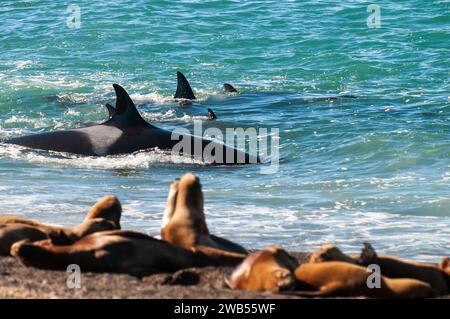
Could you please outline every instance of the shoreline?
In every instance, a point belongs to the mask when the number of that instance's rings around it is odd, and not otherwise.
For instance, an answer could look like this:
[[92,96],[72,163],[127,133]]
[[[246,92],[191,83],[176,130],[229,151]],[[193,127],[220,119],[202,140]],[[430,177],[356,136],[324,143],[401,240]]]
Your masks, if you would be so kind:
[[[0,299],[25,299],[118,299],[302,299],[302,297],[263,292],[256,292],[232,290],[225,286],[223,276],[232,270],[232,267],[211,267],[183,269],[174,273],[161,273],[138,277],[127,274],[103,273],[81,273],[81,288],[71,289],[67,287],[66,282],[70,273],[62,271],[54,271],[42,270],[22,265],[14,257],[0,257]],[[298,259],[300,263],[306,263],[310,253],[289,253]],[[437,299],[450,299],[450,294]],[[351,297],[360,299],[365,297]]]

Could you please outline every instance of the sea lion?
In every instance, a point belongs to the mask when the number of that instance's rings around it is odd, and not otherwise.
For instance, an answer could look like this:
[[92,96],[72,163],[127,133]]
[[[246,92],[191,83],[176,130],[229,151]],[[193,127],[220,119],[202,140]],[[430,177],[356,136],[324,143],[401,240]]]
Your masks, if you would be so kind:
[[264,250],[255,252],[250,255],[238,266],[234,270],[230,276],[225,277],[225,282],[230,288],[235,289],[257,291],[265,291],[276,292],[295,289],[295,279],[294,272],[298,265],[298,261],[278,246],[273,245],[268,247]]
[[439,266],[438,264],[440,270],[444,273],[444,278],[445,278],[448,290],[449,292],[450,290],[450,259],[449,257],[445,257],[440,261]]
[[437,265],[430,263],[419,262],[407,260],[389,256],[378,256],[372,246],[368,243],[364,243],[364,247],[360,256],[346,255],[334,245],[326,245],[322,247],[310,257],[310,263],[324,262],[329,261],[338,261],[350,263],[366,267],[374,263],[380,267],[382,275],[392,278],[410,278],[419,280],[427,283],[441,295],[449,294],[450,289],[446,281],[447,274]]
[[121,203],[119,201],[114,195],[108,195],[101,198],[97,203],[93,205],[89,211],[86,216],[85,221],[96,218],[102,218],[111,221],[116,225],[117,229],[120,229],[121,225],[120,224],[122,209]]
[[175,245],[194,251],[200,251],[211,257],[216,259],[220,264],[230,264],[235,265],[244,259],[248,251],[241,246],[227,240],[210,234],[205,219],[203,204],[203,196],[199,179],[193,173],[186,173],[179,181],[177,180],[171,184],[165,212],[164,211],[163,224],[161,230],[161,238]]
[[74,227],[62,227],[42,224],[32,220],[18,217],[0,217],[0,255],[9,255],[11,246],[16,242],[23,240],[27,240],[32,242],[46,239],[51,234],[55,242],[72,243],[85,236],[92,233],[105,230],[120,229],[121,204],[115,196],[106,196],[101,199],[91,208],[82,224]]
[[447,284],[449,274],[442,270],[439,265],[431,263],[421,262],[408,260],[390,256],[378,256],[373,247],[368,243],[364,243],[364,247],[358,262],[361,266],[367,266],[371,264],[376,264],[380,267],[382,275],[392,278],[412,278],[426,282],[441,295],[445,295],[450,293],[450,288]]
[[57,246],[47,240],[33,243],[22,241],[15,243],[11,248],[11,254],[18,259],[25,265],[43,269],[64,270],[71,264],[78,264],[83,271],[128,273],[138,274],[158,272],[172,272],[186,268],[214,265],[214,261],[201,253],[196,253],[138,232],[118,230],[111,230],[94,233],[84,237],[70,245]]
[[313,263],[309,263],[301,265],[295,270],[295,276],[298,280],[297,289],[311,289],[312,286],[315,291],[296,291],[292,294],[308,296],[363,296],[377,298],[426,298],[436,296],[436,293],[429,284],[415,279],[391,279],[380,275],[380,287],[369,288],[368,283],[368,278],[371,274],[366,268],[346,262],[331,262]]

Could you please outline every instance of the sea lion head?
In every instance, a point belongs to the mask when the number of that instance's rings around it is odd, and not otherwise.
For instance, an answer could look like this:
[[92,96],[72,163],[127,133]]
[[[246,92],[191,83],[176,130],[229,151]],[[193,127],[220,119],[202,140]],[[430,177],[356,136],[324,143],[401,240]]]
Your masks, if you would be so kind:
[[102,218],[114,222],[116,225],[117,229],[120,229],[120,221],[122,210],[121,205],[119,201],[115,196],[111,195],[107,195],[100,199],[90,210],[85,218],[85,222],[91,219],[98,218]]
[[203,210],[203,198],[200,181],[193,173],[187,173],[178,181],[173,182],[169,191],[168,200],[163,220],[163,224],[161,230],[161,238],[166,241],[179,246],[190,249],[194,246],[199,243],[201,237],[209,234]]
[[285,251],[278,246],[272,245],[261,251],[256,252],[247,257],[232,273],[232,274],[224,279],[229,288],[236,289],[258,291],[268,291],[275,292],[294,289],[296,281],[293,272],[299,263]]

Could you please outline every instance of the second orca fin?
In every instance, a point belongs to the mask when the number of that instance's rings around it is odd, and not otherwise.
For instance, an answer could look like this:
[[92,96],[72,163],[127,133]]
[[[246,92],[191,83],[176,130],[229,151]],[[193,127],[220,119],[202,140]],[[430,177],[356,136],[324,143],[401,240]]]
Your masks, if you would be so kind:
[[225,83],[223,85],[225,92],[232,93],[236,93],[238,92],[231,84]]
[[213,109],[212,111],[209,107],[207,110],[208,110],[208,120],[213,120],[217,119],[217,117],[213,111]]
[[108,103],[105,105],[107,109],[109,114],[109,118],[112,118],[115,113],[115,108],[110,104]]

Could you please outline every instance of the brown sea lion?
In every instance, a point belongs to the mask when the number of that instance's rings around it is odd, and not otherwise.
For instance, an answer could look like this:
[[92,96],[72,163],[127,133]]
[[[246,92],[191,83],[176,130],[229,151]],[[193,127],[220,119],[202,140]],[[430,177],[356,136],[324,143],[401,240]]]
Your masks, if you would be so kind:
[[218,264],[228,264],[235,265],[242,261],[248,253],[243,247],[225,239],[210,234],[206,224],[203,206],[203,196],[199,180],[193,173],[187,173],[179,180],[174,181],[171,185],[161,231],[161,238],[175,245],[194,251],[199,251],[217,260]]
[[368,281],[368,277],[372,274],[366,268],[346,262],[331,262],[313,263],[309,263],[299,266],[295,271],[295,275],[298,281],[297,289],[302,290],[303,286],[307,289],[314,288],[315,291],[297,291],[293,294],[309,296],[363,296],[377,298],[426,298],[436,296],[436,293],[429,284],[415,279],[391,279],[380,275],[380,287],[369,288]]
[[231,275],[225,278],[226,284],[233,289],[276,292],[293,289],[295,286],[295,279],[294,272],[298,264],[296,259],[288,255],[286,251],[277,246],[273,245],[268,247],[264,250],[255,252],[250,255],[233,271]]
[[379,265],[382,275],[391,278],[410,278],[419,280],[427,283],[441,295],[449,294],[450,289],[447,283],[446,274],[439,266],[431,263],[417,262],[389,256],[378,256],[373,247],[369,243],[364,243],[364,247],[360,256],[346,255],[334,245],[326,245],[322,247],[310,257],[310,263],[330,261],[338,261],[351,263],[365,267],[372,264]]
[[101,199],[92,207],[83,223],[74,227],[61,227],[49,225],[45,225],[31,220],[18,217],[0,217],[0,255],[9,255],[11,246],[16,242],[23,240],[27,240],[31,242],[46,239],[51,233],[55,244],[65,244],[72,243],[82,237],[97,231],[116,229],[120,228],[121,205],[115,196],[106,196]]
[[200,253],[196,253],[154,238],[142,233],[131,231],[114,230],[94,233],[84,237],[70,245],[58,246],[54,245],[48,240],[33,243],[22,241],[15,243],[11,249],[11,254],[17,258],[25,265],[43,269],[64,270],[71,264],[78,264],[83,271],[132,273],[172,272],[185,268],[213,265],[214,261]]
[[413,261],[390,256],[378,256],[373,247],[369,243],[365,243],[360,257],[357,262],[364,267],[371,264],[375,264],[379,266],[383,275],[392,278],[412,278],[426,282],[441,295],[445,295],[450,293],[450,286],[447,285],[448,278],[446,279],[449,275],[436,264],[423,262]]
[[446,257],[442,259],[439,264],[439,268],[444,274],[445,279],[447,284],[448,291],[450,291],[450,258],[448,257]]

